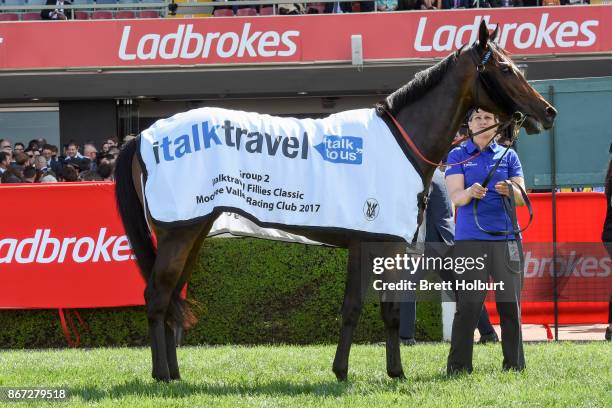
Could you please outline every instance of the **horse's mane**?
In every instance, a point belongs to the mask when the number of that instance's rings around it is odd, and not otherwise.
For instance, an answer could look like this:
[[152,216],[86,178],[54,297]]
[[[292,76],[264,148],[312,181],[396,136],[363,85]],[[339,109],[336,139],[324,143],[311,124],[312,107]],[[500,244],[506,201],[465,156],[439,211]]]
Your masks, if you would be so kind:
[[440,83],[442,79],[447,72],[449,68],[453,66],[463,48],[462,46],[458,51],[449,55],[438,63],[425,70],[418,72],[412,80],[391,94],[383,101],[377,103],[375,107],[378,113],[381,114],[386,110],[395,115],[405,106],[420,99],[431,89]]

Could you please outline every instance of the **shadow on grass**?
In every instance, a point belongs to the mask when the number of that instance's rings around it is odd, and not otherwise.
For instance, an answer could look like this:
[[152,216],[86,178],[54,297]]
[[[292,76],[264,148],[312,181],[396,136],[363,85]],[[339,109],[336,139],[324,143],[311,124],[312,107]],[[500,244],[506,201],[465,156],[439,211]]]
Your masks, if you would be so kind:
[[114,386],[109,389],[101,389],[97,387],[73,387],[68,390],[70,397],[79,397],[86,401],[96,401],[111,398],[119,398],[133,396],[171,398],[183,398],[200,394],[214,396],[243,395],[288,395],[288,396],[305,394],[317,396],[340,396],[346,393],[351,383],[339,383],[335,381],[297,384],[283,381],[274,381],[263,384],[252,385],[194,384],[183,381],[170,383],[164,383],[148,382],[140,380],[134,380],[126,383]]
[[[101,389],[97,387],[77,387],[69,388],[69,396],[78,397],[85,401],[97,401],[110,398],[114,399],[132,396],[136,396],[148,398],[186,398],[195,395],[224,396],[236,395],[295,396],[299,395],[328,396],[338,397],[346,394],[358,380],[339,383],[334,380],[311,383],[307,382],[298,384],[285,381],[274,381],[253,385],[201,384],[195,384],[187,382],[158,383],[136,379],[129,382],[114,386],[109,389]],[[390,380],[383,387],[389,391],[394,391],[402,393],[410,393],[420,383],[455,381],[457,378],[450,378],[442,372],[428,375],[419,375],[403,380]]]

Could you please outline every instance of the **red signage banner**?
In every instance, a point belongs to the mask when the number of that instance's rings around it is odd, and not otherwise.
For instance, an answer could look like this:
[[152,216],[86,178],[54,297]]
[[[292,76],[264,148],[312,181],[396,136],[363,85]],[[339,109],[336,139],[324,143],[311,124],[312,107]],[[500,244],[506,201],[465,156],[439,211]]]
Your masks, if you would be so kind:
[[[557,242],[600,242],[606,210],[606,201],[603,193],[580,192],[556,193],[556,216],[557,236],[555,237]],[[528,195],[532,204],[534,216],[534,223],[523,233],[523,241],[537,243],[553,241],[553,227],[551,193],[533,193]],[[523,206],[517,209],[518,220],[521,226],[526,226],[529,218],[527,207]]]
[[[608,297],[612,295],[610,261],[603,246],[597,244],[600,239],[606,211],[606,199],[602,193],[560,193],[556,195],[557,259],[555,266],[557,277],[557,291],[559,296],[558,311],[558,324],[586,324],[607,322],[608,315]],[[525,254],[525,278],[522,296],[522,321],[526,324],[553,324],[555,320],[552,298],[553,289],[552,246],[553,239],[552,230],[553,224],[551,194],[547,193],[529,195],[533,208],[534,222],[523,235]],[[494,324],[500,323],[491,294],[486,305]],[[526,207],[518,207],[519,222],[522,227],[528,224],[528,214]]]
[[[510,52],[517,55],[545,55],[612,53],[612,6],[590,6],[484,9],[330,15],[278,16],[189,19],[168,19],[27,22],[0,22],[0,70],[95,68],[158,66],[204,66],[220,64],[297,63],[310,62],[351,62],[351,35],[362,35],[364,60],[399,60],[441,57],[476,39],[480,22],[485,20],[493,30],[497,24],[500,30],[497,42]],[[55,39],[52,44],[41,39]]]
[[115,206],[113,183],[60,183],[56,184],[9,185],[0,186],[3,206],[6,210],[0,233],[0,308],[81,308],[144,305],[144,281],[141,277]]
[[[31,308],[86,308],[143,305],[144,284],[134,260],[116,209],[113,182],[16,185],[2,185],[3,206],[16,215],[3,218],[0,233],[0,308],[26,309]],[[557,214],[558,242],[571,242],[577,254],[559,261],[559,273],[560,296],[568,292],[571,300],[576,299],[572,291],[587,289],[598,297],[575,302],[560,302],[560,318],[562,323],[598,323],[607,318],[607,295],[605,283],[611,281],[610,260],[603,251],[603,247],[593,250],[574,243],[583,242],[588,246],[597,243],[606,208],[606,201],[603,193],[562,193],[557,195]],[[542,250],[546,242],[551,242],[551,194],[531,194],[535,215],[534,222],[524,235],[528,263],[525,276],[523,314],[525,323],[551,323],[553,318],[551,301],[543,302],[538,300],[548,299],[542,291],[551,291],[551,250]],[[526,225],[526,211],[522,207],[519,215],[522,225]],[[497,321],[494,304],[489,306],[493,321]],[[563,244],[559,244],[559,253],[564,257]],[[590,252],[598,261],[591,260]]]

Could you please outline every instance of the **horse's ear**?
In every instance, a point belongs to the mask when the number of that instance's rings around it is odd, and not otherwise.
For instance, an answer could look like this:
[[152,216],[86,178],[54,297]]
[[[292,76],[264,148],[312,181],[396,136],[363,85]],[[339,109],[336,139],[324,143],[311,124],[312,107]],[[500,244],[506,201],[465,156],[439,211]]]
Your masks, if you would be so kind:
[[456,49],[455,56],[457,59],[460,55],[463,49],[466,45],[465,42],[457,51]]
[[499,25],[496,25],[496,27],[492,34],[491,35],[489,39],[489,41],[494,42],[497,37],[499,30]]
[[489,33],[486,22],[483,20],[480,25],[479,30],[479,44],[480,48],[484,50],[487,49],[487,44],[489,40]]

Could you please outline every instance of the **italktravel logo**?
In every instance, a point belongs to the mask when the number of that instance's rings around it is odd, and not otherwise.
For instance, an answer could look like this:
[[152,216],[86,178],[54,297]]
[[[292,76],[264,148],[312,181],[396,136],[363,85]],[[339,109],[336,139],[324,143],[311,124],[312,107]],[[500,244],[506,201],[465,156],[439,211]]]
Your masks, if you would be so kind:
[[[272,135],[235,126],[229,120],[225,120],[223,125],[216,125],[210,126],[208,121],[191,125],[191,134],[185,134],[172,139],[167,136],[163,137],[160,143],[156,141],[153,145],[153,152],[157,165],[162,161],[172,161],[202,150],[210,149],[213,145],[223,145],[234,148],[238,151],[243,149],[249,153],[264,153],[275,157],[278,153],[290,159],[298,158],[308,160],[308,136],[305,131],[301,138],[279,135]],[[221,138],[217,132],[218,128],[222,130]]]
[[[223,125],[211,125],[208,121],[192,124],[190,133],[176,137],[164,136],[160,141],[156,141],[151,145],[156,164],[163,162],[170,162],[198,152],[207,150],[220,145],[253,154],[266,154],[270,156],[280,155],[290,159],[300,159],[307,160],[309,155],[309,140],[308,133],[304,131],[300,137],[290,136],[278,134],[274,135],[256,130],[247,129],[232,125],[231,121],[225,120]],[[326,135],[321,143],[315,146],[315,150],[320,153],[323,159],[332,163],[345,164],[361,164],[363,152],[363,139],[359,137]]]

